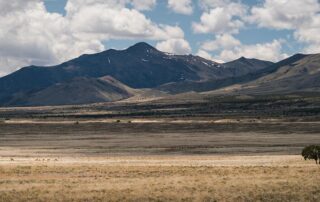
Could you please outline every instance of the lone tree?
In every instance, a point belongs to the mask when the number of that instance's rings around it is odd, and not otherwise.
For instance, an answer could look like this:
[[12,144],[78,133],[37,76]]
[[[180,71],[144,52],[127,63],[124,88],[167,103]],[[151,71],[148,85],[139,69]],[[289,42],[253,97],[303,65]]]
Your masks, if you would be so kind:
[[303,153],[301,153],[305,160],[309,159],[310,160],[315,160],[317,165],[319,161],[319,165],[320,163],[320,146],[316,145],[311,145],[306,147],[305,147],[302,152]]

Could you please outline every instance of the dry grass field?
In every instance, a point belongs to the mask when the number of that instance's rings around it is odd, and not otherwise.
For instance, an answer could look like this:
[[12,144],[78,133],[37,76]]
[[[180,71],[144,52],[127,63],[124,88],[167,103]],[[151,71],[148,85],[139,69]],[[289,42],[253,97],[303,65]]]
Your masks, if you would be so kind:
[[0,158],[0,202],[15,201],[320,201],[320,167],[309,161],[305,161],[299,156],[287,155],[267,156],[185,156],[179,156],[103,157],[23,158],[12,159],[6,158]]

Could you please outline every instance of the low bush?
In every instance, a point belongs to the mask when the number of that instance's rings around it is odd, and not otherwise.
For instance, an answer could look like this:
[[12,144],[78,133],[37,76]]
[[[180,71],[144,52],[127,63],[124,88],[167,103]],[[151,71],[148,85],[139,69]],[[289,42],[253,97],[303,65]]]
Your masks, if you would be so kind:
[[316,164],[320,163],[320,146],[318,145],[312,145],[305,147],[302,151],[302,153],[301,153],[305,160],[315,160]]

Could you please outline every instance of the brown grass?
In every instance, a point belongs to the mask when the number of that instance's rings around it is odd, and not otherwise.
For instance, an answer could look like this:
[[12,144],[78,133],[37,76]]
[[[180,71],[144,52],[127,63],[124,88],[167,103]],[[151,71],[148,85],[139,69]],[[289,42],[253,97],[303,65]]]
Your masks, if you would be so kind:
[[302,160],[299,156],[165,156],[149,156],[147,157],[94,157],[60,158],[56,159],[52,158],[22,158],[16,159],[0,158],[0,201],[320,201],[320,167],[311,162]]

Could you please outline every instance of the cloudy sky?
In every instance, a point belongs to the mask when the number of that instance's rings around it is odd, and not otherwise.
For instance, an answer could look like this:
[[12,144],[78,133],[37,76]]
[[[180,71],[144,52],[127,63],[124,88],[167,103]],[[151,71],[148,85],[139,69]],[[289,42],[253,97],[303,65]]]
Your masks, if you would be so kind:
[[28,65],[54,65],[83,54],[99,52],[110,48],[123,49],[139,41],[145,41],[163,51],[179,54],[193,54],[217,61],[229,61],[243,56],[273,61],[277,61],[298,52],[307,53],[315,53],[320,52],[320,0],[315,0],[0,0],[0,77]]

